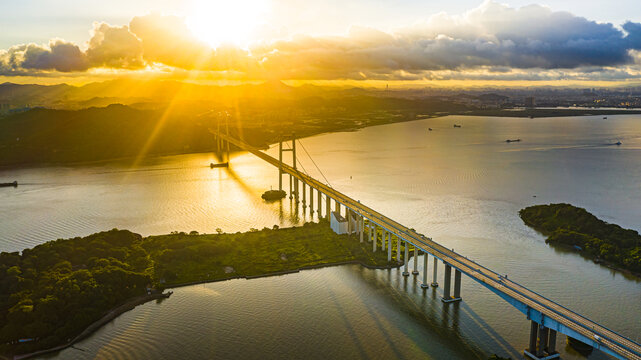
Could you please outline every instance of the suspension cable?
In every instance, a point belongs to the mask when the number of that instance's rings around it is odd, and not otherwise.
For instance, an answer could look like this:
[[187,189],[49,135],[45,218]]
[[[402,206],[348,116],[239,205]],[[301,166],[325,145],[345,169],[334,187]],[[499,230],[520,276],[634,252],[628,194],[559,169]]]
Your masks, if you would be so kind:
[[321,169],[318,166],[314,160],[306,149],[303,143],[299,140],[298,142],[302,147],[305,152],[314,165],[321,175],[325,180],[325,181],[330,188],[333,188],[329,181],[325,176]]

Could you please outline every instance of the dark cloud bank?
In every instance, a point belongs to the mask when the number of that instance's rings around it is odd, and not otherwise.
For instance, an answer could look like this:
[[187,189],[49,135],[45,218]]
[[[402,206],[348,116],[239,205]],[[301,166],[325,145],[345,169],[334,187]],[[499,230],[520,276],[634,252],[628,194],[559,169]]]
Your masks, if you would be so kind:
[[477,73],[471,77],[497,76],[528,77],[535,79],[547,76],[568,76],[597,78],[600,72],[606,79],[616,73],[615,78],[639,77],[635,60],[641,47],[641,23],[626,22],[619,28],[607,23],[599,23],[565,12],[555,12],[543,6],[532,5],[517,9],[489,1],[461,16],[437,14],[424,23],[399,30],[392,34],[368,28],[352,28],[348,35],[340,37],[321,37],[297,36],[292,39],[257,45],[248,50],[231,47],[212,49],[192,36],[182,18],[153,14],[134,18],[128,26],[119,27],[95,22],[91,38],[83,47],[56,38],[46,46],[33,44],[19,45],[0,51],[0,75],[37,75],[46,72],[82,72],[92,68],[139,69],[149,66],[165,66],[187,70],[220,71],[233,72],[247,78],[318,79],[412,79],[429,78],[439,72],[453,78],[461,77],[461,73]]

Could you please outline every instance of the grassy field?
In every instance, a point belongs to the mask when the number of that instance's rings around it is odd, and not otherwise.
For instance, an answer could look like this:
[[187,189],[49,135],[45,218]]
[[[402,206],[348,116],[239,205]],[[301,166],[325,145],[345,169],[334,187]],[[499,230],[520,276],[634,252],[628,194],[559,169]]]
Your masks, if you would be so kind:
[[360,242],[357,235],[337,235],[330,228],[327,222],[307,223],[300,227],[277,229],[266,229],[244,233],[224,234],[190,235],[183,233],[148,237],[143,242],[143,246],[154,264],[154,278],[167,286],[203,281],[213,281],[231,278],[259,276],[274,273],[292,271],[303,268],[348,262],[359,262],[366,266],[375,267],[397,266],[395,242],[392,262],[387,262],[387,253],[380,250],[380,238],[377,252],[373,252],[371,242]]

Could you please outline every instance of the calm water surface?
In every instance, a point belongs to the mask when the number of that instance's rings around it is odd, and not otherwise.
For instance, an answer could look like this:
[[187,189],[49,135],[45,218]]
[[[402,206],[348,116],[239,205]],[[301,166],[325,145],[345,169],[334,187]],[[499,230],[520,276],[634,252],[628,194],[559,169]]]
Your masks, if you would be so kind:
[[[449,117],[366,128],[355,132],[321,135],[301,140],[332,186],[449,247],[637,341],[641,341],[641,282],[587,261],[574,253],[550,249],[542,236],[522,224],[517,210],[536,203],[566,202],[582,206],[603,219],[641,231],[641,116],[622,116],[536,119]],[[342,266],[256,280],[240,280],[178,288],[170,299],[157,303],[148,303],[128,312],[77,345],[58,354],[60,358],[174,359],[179,358],[329,358],[482,359],[493,352],[518,358],[528,341],[528,323],[524,316],[471,280],[463,279],[463,303],[445,306],[439,301],[442,289],[420,290],[420,278],[403,278],[397,270],[368,270],[355,266]],[[209,169],[211,155],[197,154],[156,158],[134,169],[117,162],[87,166],[38,168],[0,171],[0,181],[19,180],[20,187],[0,189],[0,251],[15,251],[57,238],[84,235],[117,227],[147,235],[181,231],[241,231],[277,224],[285,226],[315,219],[292,206],[289,199],[268,205],[259,198],[262,191],[278,184],[276,169],[249,154],[233,155],[231,169]],[[558,340],[564,359],[582,358],[565,347],[562,335]],[[299,152],[303,166],[313,176],[321,178],[314,165]],[[608,358],[595,351],[590,359]],[[521,143],[504,143],[520,137]],[[611,145],[620,139],[622,146]]]

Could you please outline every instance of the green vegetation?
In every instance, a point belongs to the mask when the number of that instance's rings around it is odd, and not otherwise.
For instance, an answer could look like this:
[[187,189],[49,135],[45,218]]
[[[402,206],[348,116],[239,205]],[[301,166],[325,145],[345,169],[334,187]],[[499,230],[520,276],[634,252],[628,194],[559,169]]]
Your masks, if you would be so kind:
[[[59,345],[74,337],[114,308],[134,297],[146,294],[147,286],[179,285],[192,282],[213,281],[232,278],[257,276],[297,270],[301,268],[348,262],[359,262],[365,266],[386,267],[391,265],[383,251],[371,252],[371,242],[360,243],[355,236],[337,235],[325,223],[307,223],[297,228],[255,230],[245,233],[205,235],[179,233],[145,238],[125,230],[113,230],[79,238],[52,241],[18,253],[0,253],[0,353],[7,354],[26,353]],[[35,339],[28,342],[18,343],[18,339]]]
[[[126,231],[113,230],[80,238],[52,241],[18,253],[0,253],[0,347],[2,353],[17,351],[23,353],[59,345],[80,332],[90,324],[104,315],[106,311],[134,296],[145,294],[147,285],[151,283],[151,263],[142,245],[142,236]],[[20,339],[38,339],[24,344],[10,344]]]
[[386,253],[380,251],[373,253],[371,243],[366,242],[360,243],[354,236],[338,235],[331,230],[325,221],[321,223],[307,223],[302,227],[256,230],[245,233],[205,235],[196,235],[174,234],[150,237],[145,239],[143,246],[154,263],[154,278],[166,281],[166,286],[193,282],[225,279],[229,278],[258,276],[271,273],[291,271],[306,267],[312,267],[327,264],[349,262],[360,262],[365,265],[375,267],[388,265]]
[[567,204],[534,205],[519,211],[519,213],[525,224],[548,236],[546,243],[557,245],[578,246],[586,253],[599,260],[606,261],[618,267],[641,274],[641,235],[636,231],[622,228],[618,225],[606,223],[583,209]]

